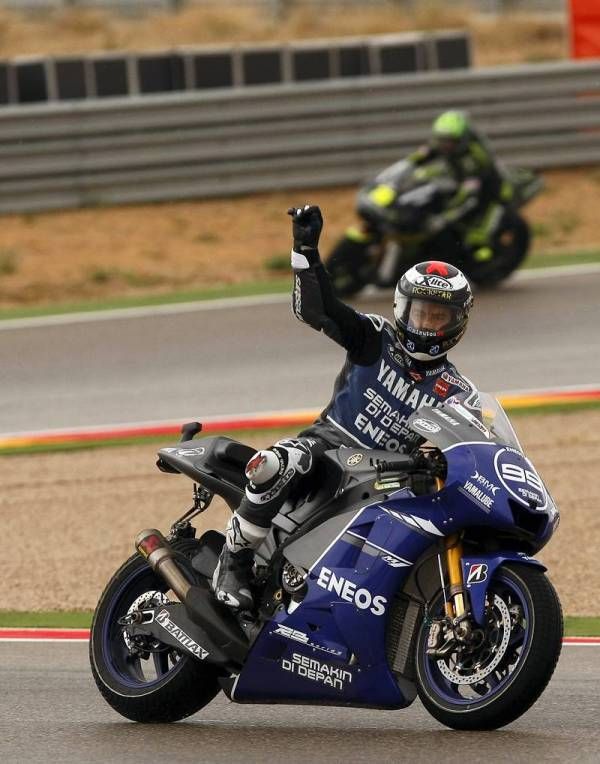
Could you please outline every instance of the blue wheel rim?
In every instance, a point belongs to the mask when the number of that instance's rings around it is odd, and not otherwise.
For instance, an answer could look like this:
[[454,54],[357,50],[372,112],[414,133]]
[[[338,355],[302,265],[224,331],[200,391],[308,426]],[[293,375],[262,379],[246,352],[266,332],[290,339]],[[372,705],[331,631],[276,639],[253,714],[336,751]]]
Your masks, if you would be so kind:
[[150,657],[157,677],[148,679],[140,656],[132,656],[123,636],[123,629],[116,621],[125,614],[132,603],[142,593],[150,590],[165,592],[168,588],[152,571],[148,565],[131,573],[121,584],[111,598],[102,625],[102,653],[105,665],[112,677],[121,684],[136,690],[150,689],[163,682],[167,676],[171,676],[177,673],[185,662],[183,658],[170,666],[167,653],[159,653]]
[[[520,608],[521,616],[511,627],[507,645],[497,665],[483,680],[472,685],[466,683],[462,685],[449,679],[448,674],[459,674],[456,668],[452,671],[453,655],[443,661],[427,655],[423,655],[424,670],[428,685],[445,702],[455,706],[470,706],[486,704],[502,692],[506,685],[510,683],[520,669],[528,652],[532,634],[531,614],[526,595],[516,582],[499,573],[490,584],[489,595],[498,595],[510,609],[516,607]],[[486,652],[490,654],[488,666],[492,666],[492,652],[489,648],[502,642],[505,633],[495,633],[492,628],[488,639],[479,652],[470,657],[466,663],[467,669],[463,674],[464,679],[469,680],[474,676],[478,662],[482,664],[481,670],[485,671]],[[469,675],[468,664],[473,663],[473,672]],[[425,652],[427,640],[423,640],[421,649]],[[441,663],[446,664],[446,669],[441,667]]]

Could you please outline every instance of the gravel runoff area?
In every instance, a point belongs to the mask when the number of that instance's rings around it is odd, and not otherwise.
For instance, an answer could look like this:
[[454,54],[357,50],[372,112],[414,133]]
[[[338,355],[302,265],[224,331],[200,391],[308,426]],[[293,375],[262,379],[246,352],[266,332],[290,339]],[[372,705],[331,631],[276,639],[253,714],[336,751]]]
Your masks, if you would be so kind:
[[[1,511],[4,530],[4,552],[1,607],[8,610],[64,610],[93,608],[110,575],[133,551],[133,537],[144,527],[157,527],[166,532],[172,522],[190,506],[192,482],[182,476],[162,474],[154,467],[156,446],[146,445],[50,454],[0,457]],[[546,481],[562,513],[558,534],[539,556],[548,567],[563,604],[564,612],[570,615],[599,615],[600,574],[592,559],[600,545],[600,496],[595,476],[600,455],[600,410],[517,417],[513,422],[526,451]],[[217,498],[198,523],[199,529],[224,527],[228,509]],[[270,441],[266,436],[252,442],[255,447],[267,446]]]

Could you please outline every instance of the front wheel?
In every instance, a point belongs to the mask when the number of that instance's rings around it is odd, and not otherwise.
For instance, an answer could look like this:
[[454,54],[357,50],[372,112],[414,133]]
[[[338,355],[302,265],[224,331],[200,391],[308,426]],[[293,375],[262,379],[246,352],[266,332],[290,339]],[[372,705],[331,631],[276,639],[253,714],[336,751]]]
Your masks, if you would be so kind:
[[[562,612],[556,592],[540,568],[519,565],[503,565],[495,573],[487,592],[485,624],[477,639],[441,658],[426,654],[430,623],[423,620],[417,640],[416,667],[418,691],[423,704],[437,720],[451,728],[469,730],[497,729],[513,721],[524,713],[539,697],[549,681],[557,664],[562,642]],[[443,614],[443,601],[437,599],[430,612],[435,616]]]
[[[218,670],[155,640],[145,639],[134,643],[119,623],[120,619],[135,610],[155,607],[176,599],[169,592],[168,585],[155,573],[140,555],[134,555],[117,571],[102,594],[95,612],[91,628],[89,649],[92,673],[100,692],[111,706],[124,717],[139,722],[173,722],[193,714],[213,699],[220,689],[218,682]],[[198,550],[200,544],[194,540],[184,540],[172,544],[177,551],[191,559]]]
[[355,241],[345,236],[336,244],[325,264],[335,293],[339,297],[349,297],[355,295],[374,280],[378,259],[372,251],[374,245],[368,241]]

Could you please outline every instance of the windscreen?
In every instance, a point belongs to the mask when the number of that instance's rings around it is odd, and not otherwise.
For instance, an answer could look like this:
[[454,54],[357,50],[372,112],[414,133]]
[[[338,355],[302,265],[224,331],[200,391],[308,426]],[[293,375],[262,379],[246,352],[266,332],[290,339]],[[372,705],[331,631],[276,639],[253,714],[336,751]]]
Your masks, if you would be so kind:
[[408,425],[416,432],[442,450],[451,445],[462,442],[485,442],[509,446],[522,452],[522,448],[511,424],[500,403],[489,393],[479,393],[479,406],[475,407],[456,397],[450,398],[438,407],[422,407],[411,416]]

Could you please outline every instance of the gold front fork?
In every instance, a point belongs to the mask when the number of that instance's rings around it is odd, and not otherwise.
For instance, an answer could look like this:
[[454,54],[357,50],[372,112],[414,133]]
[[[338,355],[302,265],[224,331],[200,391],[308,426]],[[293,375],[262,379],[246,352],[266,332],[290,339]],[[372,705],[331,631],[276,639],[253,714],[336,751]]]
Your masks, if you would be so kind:
[[446,615],[452,619],[461,618],[466,613],[464,594],[462,567],[463,546],[459,534],[453,534],[445,539],[446,561],[450,586],[450,596],[445,605],[446,611]]

